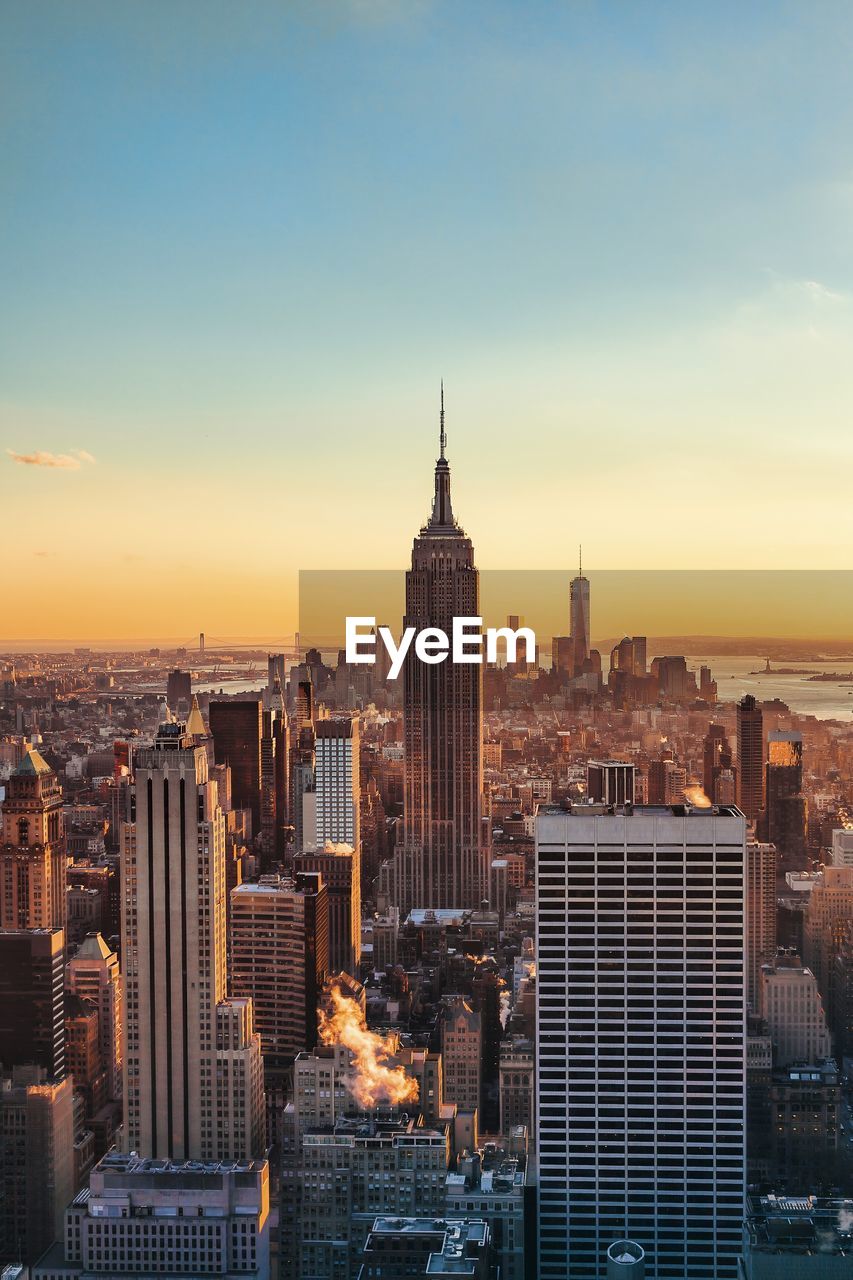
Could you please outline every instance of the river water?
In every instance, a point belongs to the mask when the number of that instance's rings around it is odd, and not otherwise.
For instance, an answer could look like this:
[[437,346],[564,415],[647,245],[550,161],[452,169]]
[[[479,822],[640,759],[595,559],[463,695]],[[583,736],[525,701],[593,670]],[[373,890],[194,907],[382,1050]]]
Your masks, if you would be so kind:
[[[721,701],[736,701],[750,693],[761,701],[781,699],[795,712],[821,719],[834,719],[853,724],[853,685],[846,686],[835,682],[811,682],[807,676],[764,674],[765,658],[757,656],[712,655],[702,657],[688,657],[688,667],[698,673],[700,665],[709,666],[718,685],[718,696]],[[235,695],[259,690],[265,685],[265,673],[248,679],[202,681],[194,686],[196,692]],[[809,663],[805,662],[775,663],[770,665],[808,668],[815,673],[853,670],[853,658],[841,658],[829,662]],[[749,673],[762,670],[758,676]]]
[[[849,723],[853,722],[853,683],[813,682],[807,676],[764,674],[765,658],[756,656],[710,655],[706,657],[688,657],[688,667],[697,671],[701,665],[709,666],[718,685],[718,699],[726,701],[735,701],[750,693],[760,701],[780,699],[795,712],[821,719],[835,719]],[[838,658],[828,662],[773,662],[770,666],[808,669],[816,674],[822,672],[848,672],[853,670],[853,659]],[[759,675],[749,674],[761,670]]]

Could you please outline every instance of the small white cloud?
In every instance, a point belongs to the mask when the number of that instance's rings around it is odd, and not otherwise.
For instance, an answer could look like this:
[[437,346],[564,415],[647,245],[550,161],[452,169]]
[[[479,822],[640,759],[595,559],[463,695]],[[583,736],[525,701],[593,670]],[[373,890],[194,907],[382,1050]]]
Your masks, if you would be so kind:
[[95,458],[85,450],[75,450],[68,454],[62,453],[58,454],[43,450],[39,450],[28,453],[20,453],[8,448],[7,453],[14,462],[21,465],[47,468],[77,470],[85,463],[95,463]]

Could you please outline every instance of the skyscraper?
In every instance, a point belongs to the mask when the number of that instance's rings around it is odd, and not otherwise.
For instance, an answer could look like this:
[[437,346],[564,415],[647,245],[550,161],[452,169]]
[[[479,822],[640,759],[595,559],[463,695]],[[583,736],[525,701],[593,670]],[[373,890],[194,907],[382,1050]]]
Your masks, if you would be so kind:
[[[355,850],[360,842],[360,745],[359,724],[357,719],[336,718],[318,721],[315,728],[316,847],[322,849],[326,841],[349,844]],[[305,848],[309,847],[306,832]]]
[[[193,742],[180,723],[161,723],[154,746],[137,753],[135,824],[124,832],[122,934],[124,941],[127,1044],[124,1101],[125,1148],[144,1156],[183,1159],[243,1158],[257,1154],[232,1127],[231,1110],[243,1113],[248,1130],[260,1141],[263,1120],[261,1082],[260,1038],[251,1029],[251,1008],[226,1010],[225,863],[225,825],[215,783],[208,780],[208,752]],[[234,1109],[221,1097],[222,1083],[240,1096]]]
[[[415,906],[449,908],[478,906],[485,890],[487,864],[483,849],[482,782],[482,665],[447,662],[427,665],[411,653],[404,665],[404,831],[397,858],[395,892],[398,905],[405,909]],[[473,545],[454,517],[451,502],[442,392],[440,455],[436,463],[432,513],[413,543],[411,568],[406,575],[406,613],[403,626],[443,628],[450,635],[454,617],[479,616],[479,575],[474,563]]]
[[773,960],[777,946],[776,890],[777,851],[774,845],[749,839],[746,850],[746,892],[745,896],[746,914],[746,966],[747,1000],[753,1012],[757,1011],[760,993],[761,970],[763,965]]
[[297,875],[295,881],[267,875],[257,883],[239,885],[231,893],[231,984],[233,993],[253,999],[257,1029],[260,1033],[267,1082],[279,1084],[298,1053],[316,1044],[318,999],[328,967],[328,893],[319,875]]
[[721,799],[717,795],[717,782],[722,773],[733,770],[733,757],[724,726],[712,722],[703,741],[703,790],[710,801]]
[[539,1280],[592,1280],[605,1274],[605,1250],[617,1238],[635,1240],[646,1252],[648,1279],[717,1280],[736,1277],[744,1190],[744,1092],[743,879],[745,822],[737,809],[650,806],[610,812],[602,805],[539,809],[536,833],[538,1004]]
[[44,1069],[50,1081],[60,1080],[66,1075],[64,1025],[64,935],[62,929],[0,929],[0,1061],[6,1069],[18,1065],[35,1064]]
[[65,980],[67,988],[81,998],[94,1004],[98,1008],[100,1052],[108,1078],[108,1094],[111,1099],[119,1100],[122,1096],[123,1064],[123,1013],[122,982],[117,955],[109,948],[101,934],[91,934],[81,943],[74,956],[67,962]]
[[748,820],[755,823],[764,807],[764,764],[763,715],[753,695],[747,695],[739,702],[737,710],[737,772],[739,805]]
[[209,723],[214,742],[215,762],[231,766],[232,777],[232,803],[235,808],[248,808],[252,815],[252,834],[258,834],[261,829],[261,768],[262,704],[259,700],[222,700],[209,703]]
[[62,812],[62,789],[56,774],[34,747],[25,756],[10,778],[2,808],[2,843],[0,847],[0,927],[32,929],[55,929],[65,927],[66,861]]
[[0,1258],[3,1262],[17,1260],[33,1264],[62,1233],[64,1210],[74,1192],[74,1149],[73,1082],[69,1076],[58,1082],[49,1082],[42,1068],[33,1065],[13,1068],[11,1075],[0,1073]]
[[802,791],[802,756],[803,742],[801,732],[771,731],[768,736],[765,782],[765,812],[762,824],[764,837],[776,846],[782,859],[793,864],[792,869],[804,863],[806,856],[806,824],[807,812],[806,801]]
[[320,872],[328,895],[328,972],[333,973],[344,971],[355,977],[358,973],[361,954],[361,863],[359,851],[344,843],[334,844],[326,842],[325,847],[312,851],[306,851],[294,857],[293,866],[296,872]]
[[582,663],[588,658],[590,651],[590,582],[582,573],[582,563],[579,550],[579,566],[578,575],[570,582],[570,632],[574,646],[575,670],[579,669]]

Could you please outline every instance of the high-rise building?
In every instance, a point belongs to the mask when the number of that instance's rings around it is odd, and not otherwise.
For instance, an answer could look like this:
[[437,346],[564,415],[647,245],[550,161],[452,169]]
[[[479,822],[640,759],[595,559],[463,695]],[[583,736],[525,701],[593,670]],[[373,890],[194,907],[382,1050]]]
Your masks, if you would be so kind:
[[253,835],[261,831],[261,746],[263,726],[261,700],[234,700],[210,701],[208,713],[216,763],[230,765],[232,780],[232,801],[235,808],[245,808],[251,810]]
[[519,1126],[525,1127],[531,1140],[535,1140],[535,1067],[533,1042],[521,1036],[501,1041],[499,1067],[500,1131],[506,1140],[512,1131]]
[[222,1280],[270,1280],[269,1168],[266,1160],[213,1163],[158,1161],[110,1152],[93,1169],[87,1187],[66,1206],[62,1238],[33,1272],[34,1280],[67,1280],[164,1275],[218,1277]]
[[[214,782],[209,781],[206,748],[195,745],[180,723],[163,723],[153,746],[136,755],[135,824],[124,832],[122,930],[125,960],[126,1030],[124,1129],[125,1148],[145,1157],[179,1159],[236,1159],[257,1155],[231,1127],[229,1117],[235,1109],[246,1117],[244,1132],[261,1133],[262,1119],[260,1037],[252,1030],[251,1015],[219,1015],[226,995],[225,825]],[[222,1106],[222,1081],[235,1092],[234,1106]],[[235,1055],[241,1055],[242,1069],[236,1070]]]
[[62,1235],[64,1209],[74,1193],[74,1146],[73,1085],[70,1077],[52,1083],[46,1080],[44,1070],[35,1066],[21,1066],[13,1069],[11,1075],[0,1075],[0,1259],[32,1264]]
[[63,929],[65,925],[66,863],[62,809],[62,789],[56,774],[36,749],[31,748],[10,777],[2,807],[2,841],[0,845],[0,927],[32,929]]
[[108,1097],[117,1101],[122,1098],[123,1064],[123,1011],[122,980],[117,956],[109,947],[100,934],[90,934],[81,944],[66,965],[65,980],[67,988],[82,999],[93,1003],[98,1011],[99,1044],[102,1061],[107,1074]]
[[539,1204],[539,1280],[590,1280],[604,1276],[606,1248],[620,1237],[635,1241],[646,1251],[646,1276],[712,1280],[736,1277],[744,1187],[744,990],[743,885],[746,823],[737,808],[648,807],[609,812],[604,806],[574,805],[567,809],[540,809],[536,826]]
[[574,670],[578,670],[590,655],[590,582],[582,573],[582,561],[579,554],[579,566],[578,575],[570,582],[570,632],[574,648]]
[[260,836],[264,865],[268,867],[273,860],[284,853],[284,827],[286,823],[289,775],[289,734],[288,721],[282,693],[278,690],[265,692],[262,719],[260,792],[261,800]]
[[282,1078],[299,1052],[316,1044],[318,1000],[328,969],[329,896],[321,875],[298,874],[294,880],[265,875],[258,883],[241,884],[231,894],[231,991],[236,995],[252,998],[267,1078],[271,1083]]
[[315,727],[316,848],[323,848],[326,841],[349,844],[355,850],[360,844],[360,744],[358,719],[321,719]]
[[284,691],[286,687],[286,666],[284,654],[268,654],[268,689]]
[[830,977],[835,957],[841,948],[849,922],[853,919],[853,866],[824,866],[814,883],[810,892],[804,918],[803,931],[803,959],[815,975],[821,993],[828,1001],[830,994]]
[[[432,908],[476,907],[480,904],[487,884],[488,863],[484,846],[482,744],[482,665],[450,662],[425,663],[410,653],[403,670],[404,771],[403,840],[396,857],[395,902],[405,911],[416,905]],[[440,452],[435,469],[435,488],[431,516],[413,542],[411,568],[406,575],[406,611],[404,625],[420,630],[436,626],[451,634],[454,618],[479,616],[479,575],[474,563],[473,545],[455,519],[451,504],[449,464],[445,455],[446,442],[442,393]]]
[[737,705],[737,772],[739,805],[749,822],[756,823],[764,807],[764,757],[763,714],[753,695],[746,695]]
[[295,856],[293,863],[295,872],[320,872],[328,897],[328,969],[330,973],[345,972],[357,977],[361,956],[361,862],[359,849],[346,844],[334,844],[329,840],[315,851],[306,851]]
[[745,869],[746,881],[745,903],[746,917],[745,939],[746,943],[746,988],[748,1004],[753,1012],[758,1008],[762,966],[773,960],[777,949],[776,878],[777,870],[777,852],[774,845],[750,839],[747,844]]
[[722,797],[717,794],[718,781],[723,773],[729,771],[734,772],[733,757],[724,726],[712,722],[703,741],[703,789],[708,799],[714,802],[723,803]]
[[765,782],[765,810],[762,827],[765,838],[775,845],[781,857],[793,864],[791,869],[802,864],[806,856],[806,829],[807,811],[805,798],[802,792],[802,736],[799,732],[783,731],[771,731],[768,736]]
[[169,672],[167,678],[166,701],[172,712],[181,712],[185,714],[189,713],[192,696],[192,683],[191,672],[176,669]]
[[473,1009],[463,996],[455,996],[443,1009],[441,1027],[441,1045],[445,1100],[464,1111],[479,1111],[482,1077],[482,1062],[483,1040],[480,1014]]
[[687,784],[687,773],[685,768],[672,758],[670,752],[667,756],[649,763],[647,792],[649,805],[672,805],[682,802]]
[[759,1005],[760,1016],[766,1023],[773,1043],[775,1064],[781,1068],[796,1063],[820,1063],[831,1054],[831,1041],[821,996],[815,976],[809,968],[804,967],[799,956],[789,953],[779,953],[772,962],[762,966]]
[[0,1064],[7,1069],[18,1065],[35,1064],[45,1070],[48,1081],[60,1080],[66,1075],[64,1019],[64,971],[65,955],[63,930],[58,929],[0,929]]
[[635,768],[633,764],[613,760],[595,761],[590,760],[587,765],[587,793],[590,800],[601,803],[622,805],[627,802],[633,803],[635,796]]

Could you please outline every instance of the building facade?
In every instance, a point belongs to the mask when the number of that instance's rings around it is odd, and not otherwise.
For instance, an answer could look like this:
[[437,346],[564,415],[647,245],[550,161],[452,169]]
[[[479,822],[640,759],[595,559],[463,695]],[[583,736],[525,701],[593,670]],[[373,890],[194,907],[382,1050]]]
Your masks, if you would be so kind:
[[218,1007],[226,995],[225,876],[225,828],[215,783],[208,780],[208,752],[186,735],[182,724],[162,723],[153,747],[137,752],[135,819],[123,832],[123,879],[122,932],[124,941],[127,1044],[124,1098],[124,1140],[127,1150],[145,1157],[176,1159],[240,1159],[261,1153],[245,1146],[242,1135],[262,1132],[263,1114],[249,1117],[239,1135],[231,1127],[232,1106],[222,1108],[221,1079],[225,1073],[235,1088],[241,1087],[231,1065],[235,1052],[245,1057],[242,1079],[247,1088],[232,1105],[245,1113],[258,1106],[256,1082],[261,1076],[260,1037],[251,1029],[251,1017],[237,1020],[246,1037],[239,1048],[230,1041],[225,1057],[219,1051],[220,1023]]
[[29,750],[9,779],[0,817],[0,927],[31,929],[65,929],[66,857],[62,810],[62,789],[56,774],[35,748]]
[[329,942],[328,893],[319,874],[300,874],[293,880],[272,876],[262,877],[259,883],[239,885],[231,893],[231,987],[233,994],[251,998],[268,1080],[283,1077],[298,1053],[316,1044],[318,999],[328,970]]
[[103,1157],[91,1173],[89,1185],[76,1195],[64,1214],[64,1240],[41,1259],[34,1272],[34,1280],[79,1280],[90,1277],[169,1275],[219,1277],[223,1280],[270,1280],[269,1172],[266,1160],[218,1163],[155,1161],[113,1152]]
[[[411,651],[403,667],[404,776],[403,841],[397,852],[394,901],[404,912],[415,906],[438,908],[479,907],[487,882],[488,862],[484,851],[482,741],[482,665],[446,661],[436,664],[423,663]],[[406,607],[404,625],[419,630],[436,626],[451,635],[454,617],[476,617],[479,613],[479,577],[472,543],[454,518],[450,492],[450,467],[445,455],[444,411],[442,402],[440,446],[431,516],[413,542],[411,568],[406,575]]]
[[617,1238],[633,1239],[645,1250],[647,1280],[722,1280],[736,1277],[743,1206],[745,1163],[744,1136],[745,1036],[743,884],[746,822],[735,808],[693,810],[687,806],[608,809],[601,805],[539,810],[536,835],[539,1202],[539,1280],[591,1280],[604,1275],[606,1249]]

